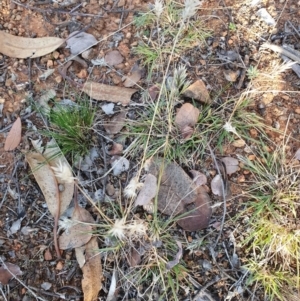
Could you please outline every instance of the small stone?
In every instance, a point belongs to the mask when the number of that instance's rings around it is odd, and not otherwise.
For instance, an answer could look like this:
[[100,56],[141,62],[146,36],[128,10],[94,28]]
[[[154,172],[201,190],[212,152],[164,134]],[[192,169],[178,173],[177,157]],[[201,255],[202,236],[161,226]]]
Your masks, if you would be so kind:
[[60,55],[58,51],[54,51],[52,54],[54,58],[54,59],[58,59]]
[[271,103],[274,97],[275,96],[271,93],[265,93],[267,94],[263,94],[263,103],[266,105]]
[[55,77],[55,81],[58,83],[61,83],[62,81],[62,76],[58,75],[59,76]]
[[240,75],[240,71],[239,70],[235,70],[227,69],[229,70],[224,70],[223,73],[225,77],[226,80],[230,82],[235,82],[239,76]]
[[85,69],[81,69],[79,73],[76,74],[78,78],[83,79],[87,77],[88,75],[87,70]]
[[256,129],[250,129],[249,134],[250,132],[250,135],[252,138],[256,138],[258,135],[258,133]]
[[256,157],[256,156],[252,154],[253,155],[249,155],[248,158],[250,161],[254,161]]
[[237,148],[244,147],[246,143],[245,140],[241,139],[239,139],[235,140],[232,144],[233,146]]
[[47,63],[47,68],[53,68],[53,61],[52,60],[48,60]]
[[22,19],[21,15],[17,15],[15,19],[16,21],[20,21]]
[[62,265],[64,264],[60,261],[59,260],[56,266],[56,270],[62,270],[64,265]]
[[300,108],[296,108],[295,111],[295,113],[300,114]]
[[106,192],[109,196],[113,196],[115,194],[115,190],[114,186],[110,183],[109,182],[106,186]]
[[240,175],[237,179],[238,184],[239,183],[241,183],[245,182],[245,176],[244,175]]
[[207,89],[203,81],[202,80],[198,80],[191,85],[184,91],[183,95],[189,98],[191,98],[197,101],[205,103],[210,104],[212,101],[209,94]]

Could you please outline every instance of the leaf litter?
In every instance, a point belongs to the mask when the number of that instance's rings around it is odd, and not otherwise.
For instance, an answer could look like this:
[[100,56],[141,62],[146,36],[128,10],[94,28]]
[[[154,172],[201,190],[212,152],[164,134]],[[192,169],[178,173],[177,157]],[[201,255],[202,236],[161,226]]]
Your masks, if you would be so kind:
[[6,151],[11,151],[18,147],[21,141],[21,136],[22,126],[20,117],[18,117],[14,123],[10,131],[9,132],[5,142],[4,149]]
[[1,39],[0,47],[0,52],[5,55],[15,58],[35,58],[46,55],[46,54],[50,53],[60,47],[65,41],[64,39],[53,37],[32,38],[28,38],[17,36],[12,35],[7,33],[3,31],[0,31],[0,41]]
[[153,158],[150,162],[147,169],[149,173],[157,177],[160,175],[161,179],[158,190],[157,199],[157,206],[159,211],[172,217],[179,216],[177,223],[184,229],[188,231],[196,231],[207,227],[209,223],[212,212],[211,205],[210,206],[211,201],[205,189],[201,186],[197,186],[193,181],[177,163],[172,163],[162,160],[164,159]]

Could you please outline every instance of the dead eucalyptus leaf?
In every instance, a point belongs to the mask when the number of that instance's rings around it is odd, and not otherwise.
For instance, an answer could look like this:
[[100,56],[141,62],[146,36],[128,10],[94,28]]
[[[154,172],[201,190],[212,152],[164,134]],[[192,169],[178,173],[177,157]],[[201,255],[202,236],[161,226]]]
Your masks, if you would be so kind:
[[85,253],[86,245],[83,245],[83,246],[75,248],[75,251],[76,259],[80,268],[82,268],[84,265],[86,261],[85,257]]
[[170,270],[179,263],[179,262],[182,257],[183,253],[182,246],[181,242],[176,240],[176,242],[179,248],[179,250],[176,255],[174,260],[167,262],[166,267],[169,271]]
[[120,111],[122,112],[118,113],[111,118],[108,122],[104,124],[104,127],[107,133],[112,134],[116,134],[120,132],[121,130],[125,125],[126,112],[124,111]]
[[141,261],[141,256],[139,252],[134,248],[132,247],[129,252],[127,256],[128,264],[129,262],[130,267],[134,267],[138,265]]
[[294,157],[298,160],[300,160],[300,149],[298,149],[295,154]]
[[64,250],[81,247],[82,246],[86,244],[91,238],[92,236],[92,232],[91,234],[92,229],[91,225],[78,223],[71,227],[59,236],[59,245],[60,249]]
[[111,66],[114,66],[119,64],[123,62],[124,59],[120,52],[117,50],[112,50],[106,54],[104,58],[106,63]]
[[54,173],[49,164],[47,164],[46,160],[40,153],[36,153],[32,152],[33,153],[26,153],[25,157],[38,184],[44,196],[49,210],[54,218],[57,214],[59,199],[59,194],[57,181],[55,177]]
[[226,172],[229,176],[230,175],[235,172],[239,169],[239,163],[237,159],[232,157],[225,157],[220,160],[225,164],[226,168]]
[[66,42],[67,42],[67,46],[66,48],[70,49],[71,54],[73,55],[77,55],[93,46],[98,42],[95,37],[91,34],[85,33],[86,32],[73,31],[69,36]]
[[89,81],[84,84],[84,85],[82,90],[92,98],[97,100],[106,101],[117,103],[121,103],[124,107],[130,103],[133,92],[134,93],[138,91],[135,89],[106,85]]
[[124,87],[131,87],[133,86],[141,79],[143,71],[139,68],[138,64],[135,64],[132,69],[130,75],[126,76],[126,78],[124,82]]
[[[44,149],[41,145],[41,141],[37,140],[31,140],[32,144],[37,151],[43,154],[44,158],[48,161],[49,166],[55,168],[61,164],[66,168],[69,168],[69,174],[72,174],[72,171],[64,155],[62,155],[61,151],[54,139],[51,139],[46,145]],[[64,182],[61,178],[56,177],[57,183],[64,186],[62,191],[59,191],[60,201],[60,215],[62,215],[68,207],[73,197],[74,191],[74,179],[71,178],[68,183]]]
[[188,231],[196,231],[205,228],[209,225],[210,219],[212,212],[211,205],[210,207],[211,200],[204,187],[200,186],[201,187],[197,187],[197,197],[193,203],[187,204],[185,206],[185,211],[189,213],[187,214],[179,220],[177,222],[182,228]]
[[197,122],[200,112],[196,107],[189,103],[186,103],[182,105],[182,106],[177,112],[175,119],[175,122],[181,132],[184,139],[185,139],[189,138],[192,134],[193,132],[193,128]]
[[4,149],[6,151],[11,151],[15,149],[20,143],[21,139],[21,134],[22,126],[20,117],[18,117],[12,126],[11,130],[9,132],[5,142]]
[[141,205],[140,206],[146,205],[155,197],[157,190],[157,178],[153,175],[150,173],[149,172],[145,178],[144,184],[141,189],[135,201],[134,207],[135,206]]
[[84,295],[84,301],[93,301],[97,300],[98,294],[102,287],[102,270],[101,259],[100,254],[98,250],[99,249],[97,239],[97,237],[93,237],[86,246],[86,252],[85,254],[86,258],[86,262],[82,269],[83,275],[82,284],[82,288]]
[[202,173],[196,170],[190,170],[191,175],[192,173],[193,178],[193,182],[198,186],[206,185],[207,183],[207,177]]
[[0,31],[0,52],[5,55],[16,58],[34,58],[42,56],[52,52],[63,44],[65,40],[60,38],[54,37],[30,38],[23,37],[11,35],[3,31]]
[[221,176],[218,174],[212,179],[211,183],[211,187],[213,194],[220,196],[223,196],[223,189],[222,185],[223,187],[222,181],[223,181]]
[[21,275],[23,274],[19,266],[16,265],[8,262],[5,262],[3,266],[0,267],[0,283],[3,285],[7,285],[11,279],[15,276]]
[[91,239],[92,235],[92,225],[89,225],[95,222],[93,218],[88,211],[78,206],[74,210],[71,219],[75,224],[65,231],[59,238],[59,243],[60,249],[66,250],[67,249],[80,247],[84,245]]
[[158,192],[158,202],[157,204],[159,211],[170,216],[185,215],[176,222],[187,231],[194,231],[202,229],[208,226],[210,220],[211,214],[210,198],[202,186],[198,187],[193,181],[178,164],[168,162],[158,158],[154,158],[151,162],[148,162],[149,167],[148,168],[149,172],[157,177],[161,172],[161,180]]

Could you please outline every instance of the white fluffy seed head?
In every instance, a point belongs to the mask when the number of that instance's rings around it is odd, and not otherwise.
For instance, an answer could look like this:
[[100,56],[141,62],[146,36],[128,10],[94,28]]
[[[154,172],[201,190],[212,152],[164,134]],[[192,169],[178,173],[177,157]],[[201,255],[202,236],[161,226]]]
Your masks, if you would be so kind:
[[236,129],[234,128],[230,122],[226,122],[224,126],[223,127],[225,131],[230,132],[231,132],[237,135]]
[[124,190],[124,193],[125,197],[130,198],[136,197],[137,195],[137,191],[140,190],[143,185],[143,183],[139,183],[139,181],[138,177],[133,177],[130,181],[129,183]]
[[184,21],[185,21],[194,16],[202,3],[198,0],[185,0],[184,4],[184,8],[182,12],[182,17]]
[[158,18],[160,17],[163,11],[163,4],[161,0],[155,0],[154,7],[154,12]]
[[58,181],[64,183],[72,183],[74,182],[74,178],[71,170],[69,166],[65,161],[64,163],[61,159],[60,161],[59,159],[58,164],[56,167],[51,167],[54,172],[54,174]]

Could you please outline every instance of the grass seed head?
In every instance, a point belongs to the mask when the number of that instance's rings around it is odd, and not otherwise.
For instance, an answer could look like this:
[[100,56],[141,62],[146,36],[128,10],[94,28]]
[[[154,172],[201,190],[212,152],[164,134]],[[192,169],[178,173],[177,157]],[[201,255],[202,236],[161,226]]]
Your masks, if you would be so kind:
[[74,182],[74,178],[71,170],[69,166],[65,161],[64,163],[61,159],[60,161],[59,159],[58,164],[56,167],[51,167],[54,172],[56,178],[60,181],[64,183],[70,183],[70,184]]

